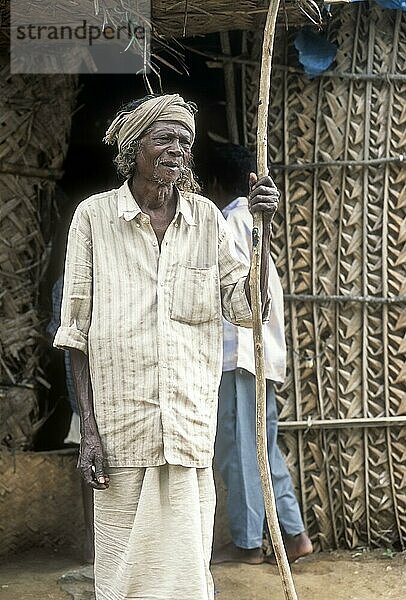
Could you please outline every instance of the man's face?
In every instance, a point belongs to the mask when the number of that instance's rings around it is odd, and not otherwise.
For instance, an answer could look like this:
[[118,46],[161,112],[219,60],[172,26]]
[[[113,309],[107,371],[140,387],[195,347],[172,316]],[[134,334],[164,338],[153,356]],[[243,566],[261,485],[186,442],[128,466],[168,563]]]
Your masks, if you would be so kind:
[[162,121],[154,123],[150,131],[142,138],[140,148],[136,159],[137,173],[148,180],[161,182],[165,184],[175,183],[177,179],[181,176],[181,169],[189,164],[191,154],[192,140],[192,136],[189,130],[183,125],[177,122]]

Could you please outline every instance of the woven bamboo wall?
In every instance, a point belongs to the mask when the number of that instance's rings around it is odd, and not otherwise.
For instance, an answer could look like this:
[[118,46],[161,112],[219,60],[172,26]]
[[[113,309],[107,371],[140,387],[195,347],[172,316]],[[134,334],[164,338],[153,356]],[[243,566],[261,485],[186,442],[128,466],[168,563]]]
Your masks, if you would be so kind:
[[[269,149],[273,175],[283,191],[284,200],[275,227],[274,249],[285,292],[289,367],[287,381],[279,393],[282,441],[298,490],[307,528],[321,549],[343,546],[406,544],[405,377],[405,303],[406,175],[405,162],[384,159],[406,154],[406,13],[367,7],[364,3],[343,9],[331,24],[331,33],[337,37],[339,51],[335,71],[346,74],[341,77],[327,75],[310,81],[295,63],[292,47],[281,38],[277,42],[272,87]],[[246,67],[246,137],[252,148],[255,144],[258,69]],[[249,42],[252,58],[258,58],[261,40],[255,35]],[[294,166],[299,163],[318,163],[310,167]],[[351,296],[351,302],[336,297]],[[333,165],[322,165],[327,161],[338,161]],[[379,75],[365,78],[366,73]],[[323,419],[331,422],[322,427]]]
[[40,368],[41,342],[45,326],[40,321],[38,302],[41,281],[47,262],[53,191],[66,153],[75,91],[75,80],[67,76],[9,76],[7,65],[2,68],[0,63],[0,352],[0,445],[22,449],[30,446],[39,418],[36,389],[45,382]]
[[79,472],[76,470],[77,452],[72,449],[58,452],[17,452],[13,454],[0,451],[0,557],[37,546],[70,548],[76,550],[81,550],[83,546],[84,534],[83,506]]

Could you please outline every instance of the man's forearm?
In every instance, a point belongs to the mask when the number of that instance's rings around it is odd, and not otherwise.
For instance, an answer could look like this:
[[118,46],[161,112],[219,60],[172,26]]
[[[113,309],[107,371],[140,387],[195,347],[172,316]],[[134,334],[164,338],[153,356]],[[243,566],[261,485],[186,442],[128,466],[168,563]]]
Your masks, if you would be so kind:
[[84,353],[73,348],[70,352],[73,376],[80,415],[81,423],[81,441],[78,465],[82,473],[84,480],[94,489],[103,490],[108,488],[109,484],[109,477],[106,472],[102,446],[94,414],[93,401],[93,397],[88,359]]
[[89,432],[97,432],[97,427],[94,414],[93,399],[88,358],[84,353],[76,349],[71,349],[70,353],[73,377],[75,386],[76,394],[81,422],[82,433]]

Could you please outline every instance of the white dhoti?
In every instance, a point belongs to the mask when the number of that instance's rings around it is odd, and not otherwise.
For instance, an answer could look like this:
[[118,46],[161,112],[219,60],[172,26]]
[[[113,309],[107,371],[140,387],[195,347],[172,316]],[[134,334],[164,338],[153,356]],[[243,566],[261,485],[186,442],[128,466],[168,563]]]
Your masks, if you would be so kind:
[[167,464],[158,467],[138,468],[110,468],[110,486],[108,490],[95,492],[95,584],[97,600],[214,600],[214,588],[209,566],[211,555],[215,500],[214,482],[211,468],[190,468]]

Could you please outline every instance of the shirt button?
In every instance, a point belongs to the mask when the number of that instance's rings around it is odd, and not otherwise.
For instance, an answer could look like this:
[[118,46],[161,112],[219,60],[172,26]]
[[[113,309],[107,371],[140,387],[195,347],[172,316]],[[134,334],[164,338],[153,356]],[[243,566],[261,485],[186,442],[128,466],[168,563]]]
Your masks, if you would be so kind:
[[174,225],[176,228],[180,226],[178,225],[180,224],[176,223]]
[[157,242],[154,241],[152,244],[153,246],[157,246]]
[[160,286],[164,286],[165,285],[163,281],[162,283],[161,281]]

